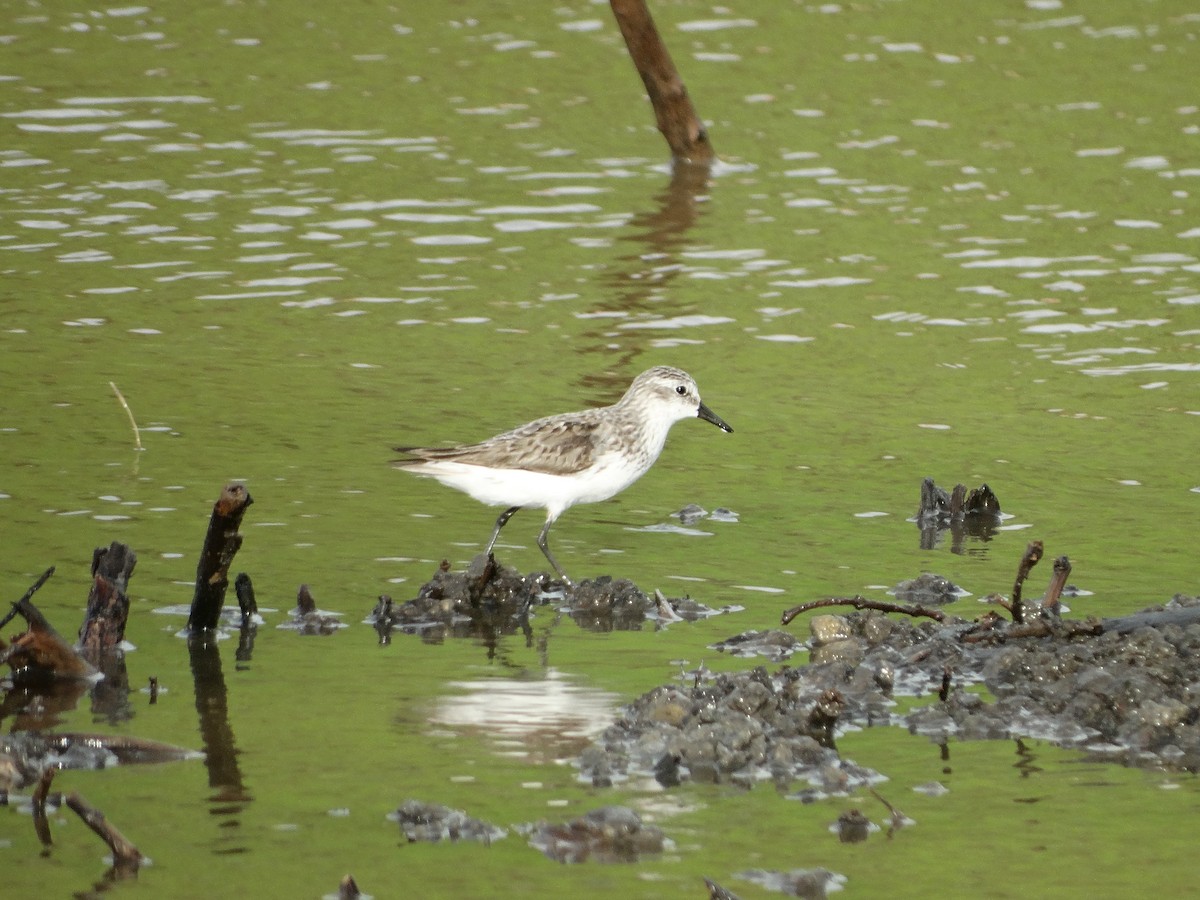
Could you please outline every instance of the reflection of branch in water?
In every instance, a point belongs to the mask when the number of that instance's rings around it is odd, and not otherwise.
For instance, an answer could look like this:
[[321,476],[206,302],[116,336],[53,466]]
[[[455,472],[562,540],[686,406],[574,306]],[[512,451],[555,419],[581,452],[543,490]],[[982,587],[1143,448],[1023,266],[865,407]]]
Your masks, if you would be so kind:
[[[238,764],[234,737],[228,716],[227,691],[222,672],[215,632],[192,632],[188,637],[188,646],[195,691],[195,699],[210,786],[216,790],[213,799],[222,804],[236,804],[235,809],[252,798],[245,789]],[[228,808],[223,806],[213,812],[228,812]]]
[[[655,198],[655,206],[649,211],[635,214],[621,240],[636,244],[635,251],[618,257],[619,268],[602,275],[606,311],[634,314],[646,312],[663,313],[661,297],[672,282],[685,272],[677,265],[679,252],[687,243],[687,234],[698,221],[706,205],[702,200],[709,188],[710,172],[706,166],[676,165],[668,184]],[[634,332],[613,332],[607,319],[600,318],[596,328],[583,332],[584,350],[592,349],[607,356],[604,369],[613,373],[621,373],[632,367],[644,349],[644,340]],[[584,387],[603,390],[602,402],[611,402],[610,393],[625,379],[623,374],[611,379],[600,377],[583,379]]]
[[[656,196],[657,208],[650,212],[634,215],[630,224],[638,231],[624,239],[643,243],[654,253],[671,254],[684,244],[684,236],[696,223],[705,204],[699,199],[707,195],[711,172],[706,167],[692,166],[681,166],[674,169],[667,187]],[[637,254],[620,258],[644,263],[643,255]]]

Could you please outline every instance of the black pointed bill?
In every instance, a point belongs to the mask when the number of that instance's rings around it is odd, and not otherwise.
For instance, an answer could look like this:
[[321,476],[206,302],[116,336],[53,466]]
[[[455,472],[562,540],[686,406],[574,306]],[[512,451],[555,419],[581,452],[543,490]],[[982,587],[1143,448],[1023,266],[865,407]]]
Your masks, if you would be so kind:
[[727,433],[732,433],[733,429],[722,419],[717,415],[702,402],[700,402],[697,412],[697,417],[709,422],[715,425]]

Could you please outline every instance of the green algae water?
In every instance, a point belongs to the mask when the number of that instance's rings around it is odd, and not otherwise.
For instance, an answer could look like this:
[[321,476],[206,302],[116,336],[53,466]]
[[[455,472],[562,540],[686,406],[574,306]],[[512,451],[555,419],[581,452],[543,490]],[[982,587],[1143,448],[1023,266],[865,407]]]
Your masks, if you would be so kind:
[[[570,764],[617,705],[702,664],[715,671],[755,665],[708,649],[735,632],[775,627],[783,610],[806,600],[857,593],[880,600],[897,581],[936,571],[970,592],[955,611],[1009,589],[1028,540],[1072,560],[1073,616],[1116,615],[1200,589],[1194,551],[1200,488],[1200,246],[1196,10],[1178,1],[802,4],[759,1],[731,7],[656,3],[654,14],[724,163],[710,177],[673,185],[650,109],[606,5],[486,3],[402,6],[274,4],[119,6],[0,2],[0,582],[12,601],[50,564],[58,571],[34,601],[69,636],[83,614],[92,548],[123,540],[138,553],[128,631],[132,715],[115,720],[88,707],[10,711],[3,726],[125,734],[205,749],[183,628],[208,513],[224,482],[243,479],[254,498],[234,568],[252,575],[264,619],[249,659],[235,658],[236,638],[217,647],[228,731],[220,759],[58,774],[54,788],[84,794],[153,861],[114,892],[200,898],[251,885],[269,897],[325,896],[348,871],[373,896],[530,896],[696,897],[707,875],[744,898],[770,896],[737,872],[822,866],[845,875],[847,896],[1112,896],[1185,893],[1195,880],[1185,823],[1199,802],[1191,775],[1104,767],[1039,742],[935,745],[891,727],[841,736],[842,753],[890,777],[878,790],[918,824],[860,845],[840,845],[827,826],[853,805],[882,822],[886,812],[868,795],[801,805],[761,787],[592,788]],[[483,546],[497,511],[390,467],[392,445],[475,441],[538,416],[612,402],[638,372],[659,362],[684,367],[735,434],[683,421],[652,472],[616,499],[568,511],[554,528],[555,556],[576,579],[607,573],[740,612],[661,630],[595,635],[540,609],[532,632],[490,644],[396,635],[384,646],[364,620],[380,594],[408,600],[444,558],[461,567]],[[0,811],[4,890],[46,897],[87,890],[104,876],[106,848],[67,811],[50,816],[54,845],[46,854],[17,803]],[[608,803],[627,803],[666,831],[674,849],[636,864],[559,866],[527,846],[511,824],[569,818]],[[923,477],[993,487],[1008,517],[990,541],[922,548],[913,515]],[[409,797],[448,805],[511,830],[493,845],[407,845],[387,815]],[[302,582],[350,627],[322,639],[280,629]],[[525,571],[542,568],[533,511],[508,524],[497,557]],[[672,514],[690,502],[737,513],[682,532]],[[110,383],[121,390],[140,428],[141,452]],[[155,705],[136,690],[154,676],[164,689]],[[912,791],[933,780],[951,789],[939,798]]]

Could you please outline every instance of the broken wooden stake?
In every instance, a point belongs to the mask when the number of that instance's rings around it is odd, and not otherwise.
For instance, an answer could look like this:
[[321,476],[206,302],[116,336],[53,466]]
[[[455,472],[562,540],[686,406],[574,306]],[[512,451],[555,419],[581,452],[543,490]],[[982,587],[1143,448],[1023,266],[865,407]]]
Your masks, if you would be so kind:
[[215,629],[218,625],[228,582],[228,571],[233,559],[242,543],[242,537],[238,530],[244,513],[253,500],[244,485],[230,484],[225,487],[214,506],[204,544],[198,563],[194,594],[187,626],[191,631]]
[[1071,571],[1071,564],[1067,556],[1063,555],[1055,559],[1053,566],[1053,573],[1042,604],[1044,609],[1057,611],[1059,608],[1061,595]]
[[130,603],[125,590],[137,560],[136,555],[127,545],[113,541],[109,548],[96,548],[93,555],[92,568],[93,583],[89,594],[85,618],[79,633],[79,645],[82,650],[93,655],[116,647],[123,641]]
[[1024,620],[1023,609],[1021,597],[1023,584],[1032,569],[1040,560],[1043,554],[1043,542],[1035,540],[1029,543],[1020,563],[1013,590],[1012,603],[1012,613],[1014,623],[1021,624]]

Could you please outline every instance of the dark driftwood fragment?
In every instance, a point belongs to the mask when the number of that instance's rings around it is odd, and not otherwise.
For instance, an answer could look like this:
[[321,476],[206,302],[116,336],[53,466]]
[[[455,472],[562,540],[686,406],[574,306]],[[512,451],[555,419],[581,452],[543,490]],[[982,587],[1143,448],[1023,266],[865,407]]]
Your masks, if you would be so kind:
[[1013,622],[1020,624],[1024,622],[1024,618],[1021,596],[1023,583],[1032,569],[1040,560],[1043,554],[1043,542],[1034,540],[1029,543],[1020,563],[1013,590],[1012,603]]
[[235,580],[235,590],[241,614],[239,633],[239,643],[234,656],[238,663],[248,663],[252,658],[257,628],[257,615],[258,611],[255,594],[250,577],[245,573],[240,573]]
[[65,796],[66,803],[109,847],[113,855],[113,868],[119,871],[136,870],[144,858],[138,849],[113,826],[100,811],[93,807],[77,793],[73,792]]
[[836,606],[847,606],[860,610],[871,610],[898,613],[916,617],[928,617],[940,622],[944,620],[945,615],[942,611],[921,606],[912,606],[887,602],[868,600],[860,596],[849,598],[828,598],[798,605],[784,612],[781,618],[781,624],[787,625],[799,614],[813,609]]
[[973,489],[968,493],[963,504],[963,515],[970,516],[1000,517],[1001,512],[1000,505],[997,497],[988,485],[984,483],[979,488]]
[[93,583],[89,594],[85,618],[79,632],[79,646],[85,652],[94,654],[117,647],[123,640],[129,609],[129,600],[126,592],[128,581],[136,564],[136,554],[125,544],[114,542],[107,548],[96,548],[93,555],[92,568]]
[[715,155],[707,133],[692,104],[684,84],[659,34],[644,0],[610,0],[611,7],[634,64],[643,81],[655,112],[658,127],[668,144],[675,162],[708,166],[714,161]]
[[360,890],[351,874],[346,874],[339,884],[338,893],[339,900],[353,900],[362,896]]
[[315,613],[317,608],[315,600],[308,585],[303,583],[298,589],[296,613],[301,616]]
[[86,678],[95,674],[96,669],[60,636],[41,612],[28,599],[33,589],[14,606],[14,611],[26,620],[28,628],[0,652],[0,664],[7,664],[12,668],[14,682],[20,684],[45,684],[61,678],[73,679]]
[[249,624],[258,611],[256,599],[251,579],[245,572],[238,574],[235,580],[235,592],[241,613],[243,626]]
[[238,529],[246,509],[253,501],[245,486],[231,483],[225,487],[214,507],[198,564],[194,594],[188,622],[189,631],[217,628],[228,582],[228,570],[242,542]]

